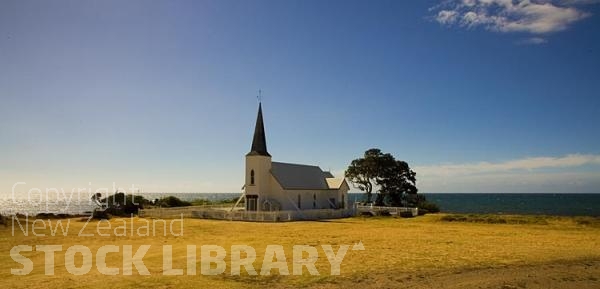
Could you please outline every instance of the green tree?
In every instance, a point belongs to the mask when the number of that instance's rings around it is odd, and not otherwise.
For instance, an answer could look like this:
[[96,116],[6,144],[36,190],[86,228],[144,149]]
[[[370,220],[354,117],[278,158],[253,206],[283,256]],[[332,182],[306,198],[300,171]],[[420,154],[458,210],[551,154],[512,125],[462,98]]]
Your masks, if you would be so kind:
[[345,173],[345,175],[353,184],[357,188],[365,192],[367,196],[367,202],[371,202],[373,186],[377,186],[380,188],[375,203],[379,205],[389,204],[393,206],[403,206],[407,205],[407,195],[416,195],[418,191],[416,187],[416,174],[405,161],[396,160],[390,153],[382,153],[381,150],[373,148],[366,151],[363,157],[352,161]]
[[383,155],[379,149],[369,149],[364,154],[363,158],[353,160],[348,168],[345,172],[345,177],[349,179],[355,188],[357,188],[365,192],[367,197],[367,202],[371,202],[373,186],[377,183]]
[[415,206],[409,203],[417,194],[418,190],[416,187],[416,173],[412,170],[406,162],[398,160],[393,160],[386,163],[386,167],[382,171],[382,177],[378,183],[380,190],[376,203],[379,205],[389,204],[393,206]]

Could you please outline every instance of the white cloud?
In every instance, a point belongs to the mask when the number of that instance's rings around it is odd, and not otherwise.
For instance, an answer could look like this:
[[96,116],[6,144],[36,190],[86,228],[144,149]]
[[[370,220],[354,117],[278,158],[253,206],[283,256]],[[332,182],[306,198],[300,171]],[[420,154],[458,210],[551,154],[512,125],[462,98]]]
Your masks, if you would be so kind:
[[570,3],[550,1],[510,0],[450,0],[430,9],[438,13],[433,17],[439,24],[450,26],[454,25],[467,28],[482,27],[491,31],[504,32],[523,32],[538,35],[565,30],[573,23],[591,15],[572,6],[583,1],[566,1]]
[[600,164],[600,155],[592,155],[573,154],[561,157],[541,157],[527,158],[496,163],[485,162],[461,164],[453,164],[430,166],[422,166],[415,169],[419,174],[434,175],[440,175],[475,174],[479,174],[525,170],[532,170],[546,168],[563,168],[576,167],[591,164]]
[[532,38],[525,39],[518,42],[520,44],[528,44],[537,45],[547,43],[547,41],[545,38],[537,37],[530,37]]
[[453,11],[441,10],[443,11],[439,11],[437,16],[436,19],[439,23],[444,24],[451,24],[455,23],[459,12]]
[[595,4],[600,3],[600,0],[562,0],[561,3],[568,6],[571,5],[584,5]]
[[[583,172],[573,171],[574,168],[590,165],[595,166],[600,165],[600,155],[592,155],[572,154],[560,157],[538,157],[526,158],[494,163],[486,162],[459,164],[447,164],[415,167],[414,169],[417,173],[418,185],[421,191],[430,192],[594,192],[600,184],[600,170]],[[542,169],[554,169],[550,173]]]

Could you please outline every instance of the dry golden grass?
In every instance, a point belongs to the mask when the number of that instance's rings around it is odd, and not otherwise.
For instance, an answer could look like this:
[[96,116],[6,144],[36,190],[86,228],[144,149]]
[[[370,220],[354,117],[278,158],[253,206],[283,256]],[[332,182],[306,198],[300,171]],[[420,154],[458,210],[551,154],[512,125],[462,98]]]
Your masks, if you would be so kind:
[[[77,219],[72,219],[67,237],[61,235],[40,237],[26,236],[18,229],[12,237],[11,226],[0,228],[0,276],[4,288],[104,288],[108,286],[112,288],[194,288],[205,287],[228,288],[245,288],[266,285],[270,287],[321,286],[333,286],[341,282],[358,282],[374,274],[391,276],[417,272],[442,271],[475,268],[494,268],[509,265],[539,264],[575,260],[600,260],[600,229],[593,219],[546,217],[543,222],[524,222],[528,224],[491,224],[441,221],[445,215],[430,215],[411,219],[393,218],[354,218],[317,222],[259,223],[185,219],[184,224],[184,236],[163,236],[162,228],[158,227],[156,237],[129,236],[124,237],[110,236],[77,237],[84,223]],[[242,276],[231,276],[229,262],[224,274],[216,276],[163,276],[162,261],[162,245],[173,245],[173,267],[186,269],[186,245],[198,245],[197,257],[200,261],[200,245],[214,245],[223,246],[229,255],[229,246],[239,244],[253,246],[258,253],[254,266],[259,273],[266,245],[275,244],[284,246],[290,271],[292,271],[292,245],[307,245],[318,246],[319,258],[316,264],[321,276],[312,276],[305,270],[303,276],[278,276],[274,270],[272,276],[250,276],[242,269]],[[95,261],[91,271],[87,275],[75,276],[68,273],[64,265],[64,253],[70,245],[85,245],[95,252],[100,247],[107,244],[121,245],[133,245],[134,251],[141,245],[152,245],[143,260],[152,276],[140,276],[134,268],[133,276],[104,276],[96,270]],[[44,276],[44,253],[36,251],[20,253],[34,261],[34,271],[24,276],[11,275],[11,268],[22,268],[9,255],[11,248],[17,245],[28,245],[33,246],[43,244],[62,245],[64,250],[55,254],[55,276]],[[341,266],[341,276],[329,276],[330,266],[320,244],[332,244],[336,250],[340,244],[351,245],[360,241],[365,245],[365,251],[355,251],[349,250]],[[108,266],[122,268],[122,253],[110,253],[107,258]],[[145,224],[143,219],[134,218],[134,228]],[[96,221],[88,226],[85,232],[94,233]],[[113,228],[122,224],[122,219],[112,219]],[[82,257],[78,254],[75,265],[80,266]],[[517,217],[523,219],[540,217]],[[196,268],[200,274],[200,263]]]

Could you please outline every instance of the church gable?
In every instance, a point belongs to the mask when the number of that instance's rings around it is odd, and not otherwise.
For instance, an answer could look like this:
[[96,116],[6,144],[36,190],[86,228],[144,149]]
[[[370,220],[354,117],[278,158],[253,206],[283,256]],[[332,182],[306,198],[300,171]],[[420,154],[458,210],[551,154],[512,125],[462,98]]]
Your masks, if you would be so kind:
[[330,178],[326,178],[326,181],[328,185],[329,189],[340,189],[345,182],[345,179],[343,178],[336,178],[332,177]]

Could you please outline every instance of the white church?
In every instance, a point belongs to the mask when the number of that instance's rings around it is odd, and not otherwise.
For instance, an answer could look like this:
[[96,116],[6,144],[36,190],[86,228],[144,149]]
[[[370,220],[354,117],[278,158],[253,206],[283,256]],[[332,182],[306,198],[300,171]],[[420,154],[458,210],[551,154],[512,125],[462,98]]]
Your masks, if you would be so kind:
[[331,173],[313,165],[296,164],[279,162],[274,162],[267,150],[262,111],[262,106],[259,102],[258,113],[250,152],[245,157],[245,176],[244,195],[246,212],[271,212],[280,211],[295,212],[301,215],[307,215],[311,210],[342,211],[349,209],[348,195],[349,186],[344,177],[335,178]]

